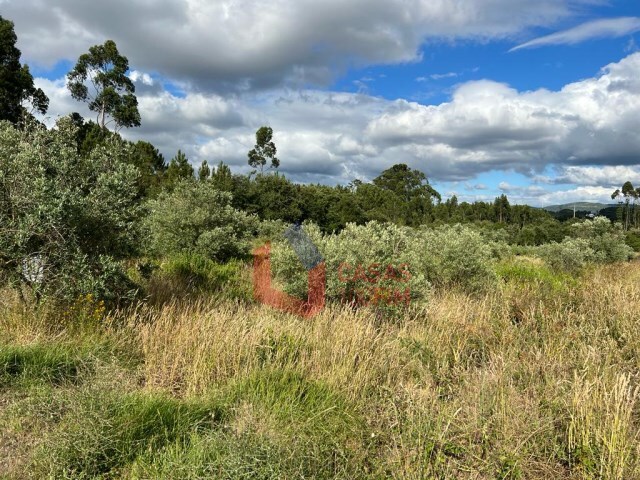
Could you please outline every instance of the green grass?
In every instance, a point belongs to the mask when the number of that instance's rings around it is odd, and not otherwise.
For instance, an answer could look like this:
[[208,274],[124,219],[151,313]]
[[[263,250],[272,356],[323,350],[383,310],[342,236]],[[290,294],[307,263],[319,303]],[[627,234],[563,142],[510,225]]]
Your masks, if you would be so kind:
[[81,375],[89,373],[92,369],[94,361],[94,352],[71,345],[59,344],[51,345],[0,346],[0,388],[12,386],[24,386],[35,383],[49,383],[59,385],[68,382],[76,382]]
[[222,419],[223,412],[216,405],[203,402],[186,402],[160,395],[137,393],[122,394],[116,391],[82,391],[75,399],[73,407],[49,434],[35,455],[33,471],[56,478],[93,478],[99,476],[117,476],[125,467],[139,456],[148,452],[156,452],[165,446],[177,441],[184,442],[193,434],[212,428]]
[[503,262],[495,268],[502,280],[494,291],[472,295],[453,290],[436,290],[426,310],[413,312],[394,322],[381,322],[373,314],[330,306],[314,319],[303,319],[258,306],[217,299],[134,309],[94,327],[67,329],[64,323],[51,330],[35,311],[24,317],[24,328],[20,328],[19,308],[10,308],[14,313],[0,351],[0,478],[217,479],[529,479],[566,478],[571,480],[640,478],[639,423],[640,390],[637,373],[640,345],[637,333],[640,298],[640,263],[589,268],[574,280],[526,257]]

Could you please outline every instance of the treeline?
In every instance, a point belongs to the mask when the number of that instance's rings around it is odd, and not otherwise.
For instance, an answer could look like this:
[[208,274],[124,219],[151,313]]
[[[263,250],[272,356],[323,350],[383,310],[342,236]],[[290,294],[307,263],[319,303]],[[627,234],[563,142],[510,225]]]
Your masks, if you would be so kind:
[[[88,293],[116,305],[139,295],[153,268],[159,268],[164,259],[191,256],[185,263],[174,263],[174,273],[189,271],[189,286],[203,275],[192,270],[223,272],[219,265],[248,258],[255,239],[281,235],[286,223],[306,223],[331,239],[347,239],[350,231],[364,232],[362,246],[345,244],[345,248],[367,249],[369,228],[380,233],[376,241],[386,243],[396,229],[408,238],[417,235],[410,243],[417,265],[424,254],[421,245],[436,234],[440,247],[430,240],[429,252],[445,251],[444,242],[455,246],[439,265],[425,266],[425,277],[436,283],[451,262],[458,264],[468,253],[474,237],[476,245],[492,244],[500,251],[510,250],[509,245],[522,246],[522,252],[537,252],[536,247],[555,242],[552,258],[564,258],[565,270],[576,270],[575,264],[626,258],[625,241],[604,218],[592,223],[596,231],[577,239],[571,221],[560,223],[546,211],[523,205],[511,205],[505,194],[490,202],[459,202],[455,196],[443,201],[424,173],[403,164],[393,165],[368,182],[355,179],[347,185],[298,185],[278,172],[280,162],[270,126],[257,129],[255,145],[247,152],[247,163],[253,170],[248,174],[233,173],[223,161],[214,166],[203,160],[197,172],[180,149],[168,162],[155,146],[145,141],[130,142],[122,138],[117,130],[141,125],[134,85],[127,76],[128,63],[111,40],[90,48],[67,76],[72,97],[85,102],[97,115],[95,122],[75,113],[60,118],[50,130],[30,113],[45,113],[48,102],[43,92],[35,88],[27,66],[20,64],[13,24],[0,17],[0,101],[4,106],[0,118],[0,286],[9,285],[37,296],[72,302]],[[623,200],[625,230],[637,223],[636,190],[626,184],[613,195]],[[456,282],[468,274],[468,264],[452,270]],[[627,230],[627,243],[640,251],[640,239]]]
[[[298,184],[292,181],[274,169],[265,173],[241,174],[233,172],[223,161],[214,166],[204,161],[196,171],[181,150],[168,163],[153,144],[144,141],[132,142],[127,161],[138,169],[137,183],[139,198],[156,198],[162,191],[172,191],[176,184],[184,179],[211,183],[218,190],[232,194],[232,206],[251,214],[255,214],[262,220],[280,220],[290,223],[314,222],[325,232],[341,231],[348,223],[364,224],[370,221],[386,222],[413,227],[429,224],[480,223],[507,230],[515,243],[536,245],[563,238],[563,228],[548,211],[524,205],[511,205],[506,195],[499,196],[492,202],[459,202],[456,196],[442,201],[441,196],[430,184],[425,174],[404,164],[396,164],[382,172],[369,183],[356,179],[347,185]],[[76,113],[71,116],[78,129],[79,154],[86,155],[115,136],[124,142],[118,134],[102,128],[92,121],[86,122]],[[261,141],[257,133],[257,147]],[[250,159],[255,149],[248,153]]]

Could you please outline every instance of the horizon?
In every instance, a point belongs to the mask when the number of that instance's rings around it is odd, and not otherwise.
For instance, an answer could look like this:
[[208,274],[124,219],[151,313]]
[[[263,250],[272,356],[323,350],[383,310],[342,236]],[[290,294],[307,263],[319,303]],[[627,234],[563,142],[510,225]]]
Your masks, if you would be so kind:
[[247,155],[260,125],[272,126],[283,175],[301,183],[345,184],[357,178],[367,182],[393,164],[404,163],[425,173],[444,199],[455,194],[460,201],[490,201],[504,193],[512,203],[539,207],[584,202],[616,204],[609,196],[627,180],[640,185],[640,7],[632,1],[544,0],[533,5],[524,0],[486,0],[437,5],[384,0],[316,3],[304,1],[277,0],[266,6],[254,0],[209,3],[202,0],[163,0],[160,7],[138,0],[120,4],[62,2],[4,1],[2,16],[14,22],[23,61],[29,65],[37,84],[52,100],[45,123],[75,111],[93,120],[85,105],[72,100],[65,86],[65,75],[91,46],[112,38],[129,61],[143,126],[121,132],[128,139],[150,141],[170,160],[180,148],[195,167],[204,159],[212,166],[223,160],[236,173],[248,172]]

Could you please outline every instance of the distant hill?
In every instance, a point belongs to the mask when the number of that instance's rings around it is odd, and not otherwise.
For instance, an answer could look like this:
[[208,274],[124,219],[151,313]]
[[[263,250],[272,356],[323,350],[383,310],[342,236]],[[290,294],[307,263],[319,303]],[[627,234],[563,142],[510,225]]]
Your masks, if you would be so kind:
[[617,207],[616,203],[609,204],[590,202],[577,202],[573,203],[568,203],[560,205],[552,205],[543,207],[543,209],[554,213],[560,212],[562,210],[573,210],[575,205],[576,211],[591,211],[596,213],[603,209],[613,207]]

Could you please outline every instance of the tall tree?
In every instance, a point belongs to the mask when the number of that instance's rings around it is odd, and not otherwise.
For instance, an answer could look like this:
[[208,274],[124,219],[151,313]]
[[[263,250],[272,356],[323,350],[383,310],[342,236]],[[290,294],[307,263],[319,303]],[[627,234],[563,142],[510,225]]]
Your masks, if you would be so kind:
[[133,144],[128,161],[137,167],[139,174],[137,182],[140,197],[154,197],[160,192],[162,183],[164,179],[164,175],[167,170],[167,165],[163,156],[155,146],[148,142],[141,140]]
[[635,203],[638,197],[638,193],[629,180],[623,184],[621,189],[616,189],[611,196],[612,199],[618,199],[620,203],[624,202],[624,206],[622,210],[622,220],[624,231],[629,229],[632,214],[631,209],[631,205],[633,201],[633,209],[635,214]]
[[494,219],[500,223],[507,223],[510,219],[511,206],[506,195],[502,194],[500,197],[496,197],[494,201],[493,207],[494,211]]
[[184,153],[179,149],[178,152],[174,158],[172,158],[166,171],[165,177],[168,189],[172,189],[181,179],[192,179],[194,176],[194,170]]
[[[87,102],[90,110],[97,113],[97,123],[103,128],[111,121],[115,122],[116,128],[140,126],[140,118],[134,83],[125,75],[129,69],[128,59],[120,54],[114,41],[108,40],[102,45],[97,45],[90,47],[89,52],[81,55],[72,71],[68,72],[68,87],[73,98],[79,101]],[[90,93],[87,83],[91,84],[92,90]],[[107,122],[107,116],[113,119]]]
[[377,187],[394,194],[402,204],[401,211],[401,215],[405,224],[415,226],[425,222],[430,215],[433,205],[433,201],[442,199],[440,195],[429,183],[425,174],[417,169],[412,169],[405,164],[397,164],[385,170],[377,177],[373,180],[373,184]]
[[379,187],[393,192],[400,198],[407,202],[416,197],[431,197],[440,199],[440,194],[430,186],[426,176],[423,172],[409,167],[405,164],[397,164],[385,170],[377,177],[373,180],[373,184]]
[[[219,190],[229,192],[234,192],[234,181],[232,173],[230,167],[221,160],[214,172],[211,175],[211,180],[215,187]],[[234,197],[235,200],[235,194]]]
[[248,164],[256,170],[259,169],[262,175],[263,170],[268,161],[271,163],[270,168],[278,169],[280,162],[276,156],[277,150],[275,144],[272,140],[273,135],[273,131],[271,127],[263,126],[256,131],[256,143],[253,149],[248,152]]
[[200,167],[198,171],[198,180],[201,181],[205,181],[209,179],[211,175],[211,170],[206,160],[203,160]]
[[20,60],[21,52],[16,47],[17,37],[14,30],[14,23],[0,16],[0,120],[7,120],[16,124],[31,113],[25,108],[24,103],[30,103],[34,110],[42,114],[46,113],[49,104],[49,100],[42,90],[35,87],[33,78],[27,65],[21,65]]

